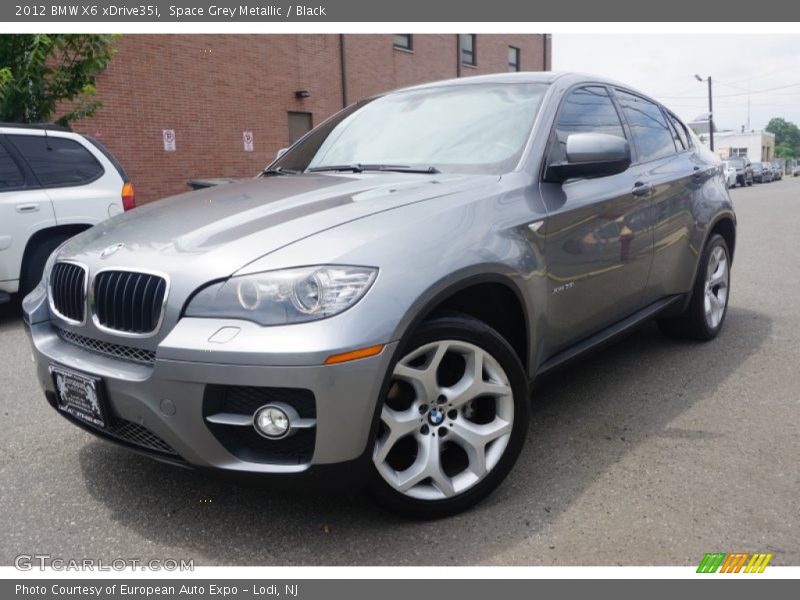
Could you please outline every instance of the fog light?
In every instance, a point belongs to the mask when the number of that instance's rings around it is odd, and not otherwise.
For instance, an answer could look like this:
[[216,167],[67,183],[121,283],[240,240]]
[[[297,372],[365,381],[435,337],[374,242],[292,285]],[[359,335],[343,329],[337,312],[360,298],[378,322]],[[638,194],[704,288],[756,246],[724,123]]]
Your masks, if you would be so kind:
[[288,414],[282,409],[273,405],[268,405],[262,407],[256,411],[253,421],[254,427],[259,434],[265,437],[273,439],[281,438],[288,434],[291,424]]

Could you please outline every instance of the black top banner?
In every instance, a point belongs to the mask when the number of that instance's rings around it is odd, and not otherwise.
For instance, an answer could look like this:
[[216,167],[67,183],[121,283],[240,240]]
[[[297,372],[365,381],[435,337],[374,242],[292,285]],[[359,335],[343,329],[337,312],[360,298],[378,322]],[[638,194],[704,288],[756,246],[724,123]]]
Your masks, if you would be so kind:
[[745,22],[800,21],[800,2],[788,3],[775,10],[752,10],[751,6],[738,2],[738,9],[729,2],[680,0],[665,2],[643,2],[639,0],[573,0],[569,2],[554,2],[510,0],[409,0],[379,2],[375,0],[312,0],[299,4],[288,1],[256,2],[222,0],[197,2],[193,0],[152,0],[148,3],[132,1],[68,0],[44,3],[15,2],[0,4],[0,21],[7,22],[197,22],[427,22],[629,22]]

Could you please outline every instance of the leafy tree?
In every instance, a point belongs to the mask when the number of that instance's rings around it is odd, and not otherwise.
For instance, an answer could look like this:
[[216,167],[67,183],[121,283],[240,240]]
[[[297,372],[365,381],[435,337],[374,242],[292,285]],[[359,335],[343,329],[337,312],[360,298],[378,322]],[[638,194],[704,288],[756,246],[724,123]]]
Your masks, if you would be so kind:
[[782,118],[772,118],[766,127],[766,131],[775,134],[776,154],[782,158],[792,158],[796,156],[800,156],[800,129],[795,123],[787,121]]
[[115,51],[116,36],[106,35],[63,34],[12,34],[0,36],[0,121],[29,123],[52,121],[59,110],[66,111],[54,120],[65,126],[71,121],[90,116],[103,104],[95,98],[95,80],[106,68]]
[[783,143],[776,146],[775,153],[776,157],[786,159],[791,159],[800,154],[787,143]]

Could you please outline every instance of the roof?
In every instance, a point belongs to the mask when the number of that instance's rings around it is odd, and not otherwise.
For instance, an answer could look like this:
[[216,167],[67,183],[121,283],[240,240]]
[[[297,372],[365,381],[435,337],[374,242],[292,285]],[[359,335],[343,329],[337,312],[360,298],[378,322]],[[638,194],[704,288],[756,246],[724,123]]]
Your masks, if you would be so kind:
[[584,82],[604,84],[623,88],[652,99],[651,95],[640,91],[632,86],[610,78],[579,72],[540,71],[524,71],[520,72],[499,73],[486,75],[469,76],[452,79],[435,81],[393,90],[387,93],[451,86],[496,83],[534,83],[551,84],[557,81],[570,85]]
[[0,122],[0,128],[14,128],[25,129],[48,130],[68,132],[73,131],[68,127],[52,123],[14,123]]

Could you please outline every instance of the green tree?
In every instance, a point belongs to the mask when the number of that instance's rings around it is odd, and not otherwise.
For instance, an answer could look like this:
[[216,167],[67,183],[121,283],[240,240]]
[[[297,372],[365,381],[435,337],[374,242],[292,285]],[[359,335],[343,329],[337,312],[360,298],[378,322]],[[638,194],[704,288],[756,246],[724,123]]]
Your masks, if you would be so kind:
[[772,118],[765,129],[768,132],[775,134],[776,154],[782,158],[792,158],[800,155],[800,128],[794,123],[781,118]]
[[[62,125],[91,115],[103,104],[94,98],[96,78],[105,70],[114,53],[116,36],[106,35],[63,34],[12,34],[0,36],[0,121],[26,123],[55,121]],[[66,111],[56,118],[58,110]]]

